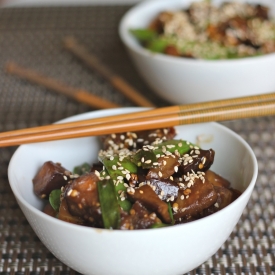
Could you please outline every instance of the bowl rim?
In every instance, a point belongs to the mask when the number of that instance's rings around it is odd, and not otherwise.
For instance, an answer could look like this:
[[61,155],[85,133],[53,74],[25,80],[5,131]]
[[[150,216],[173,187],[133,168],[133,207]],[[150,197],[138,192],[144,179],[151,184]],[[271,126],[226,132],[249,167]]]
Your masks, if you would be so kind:
[[[130,34],[129,29],[129,22],[131,21],[131,17],[140,11],[140,10],[155,4],[158,3],[161,5],[168,2],[165,0],[145,0],[138,3],[129,9],[122,17],[119,23],[118,32],[121,40],[127,48],[139,55],[148,58],[152,59],[156,59],[160,61],[178,64],[186,63],[188,65],[196,65],[194,64],[203,65],[239,65],[238,63],[246,64],[247,62],[249,66],[249,64],[257,62],[265,62],[270,60],[270,58],[275,59],[275,53],[269,53],[264,55],[247,57],[230,59],[219,59],[215,60],[199,59],[194,59],[182,57],[177,57],[164,54],[160,53],[156,53],[152,52],[141,46],[135,38]],[[173,4],[174,3],[182,3],[182,0],[171,0],[167,1]]]
[[[18,147],[11,158],[8,167],[8,176],[9,184],[18,203],[23,205],[32,213],[34,213],[44,220],[54,223],[63,227],[74,229],[82,231],[83,230],[89,232],[112,232],[116,234],[151,234],[155,231],[146,229],[132,230],[114,230],[99,228],[92,227],[88,227],[81,225],[74,224],[57,219],[48,215],[44,213],[40,210],[28,203],[19,192],[11,181],[12,169],[13,163],[18,154],[27,147],[33,144],[25,144]],[[181,224],[174,226],[170,226],[162,228],[156,228],[155,230],[160,230],[166,231],[177,230],[183,227],[191,227],[196,224],[201,222],[206,219],[210,219],[218,215],[223,215],[224,211],[226,211],[233,207],[239,200],[251,193],[255,186],[258,174],[258,165],[256,157],[252,149],[246,141],[239,135],[232,130],[223,125],[216,122],[208,122],[202,124],[207,124],[222,130],[226,132],[234,138],[238,140],[246,149],[251,157],[253,165],[253,174],[249,183],[246,188],[238,198],[229,205],[223,209],[206,217],[187,223]],[[133,112],[143,110],[148,108],[138,107],[124,107],[120,108],[117,108],[105,110],[99,110],[87,112],[80,114],[74,115],[58,121],[55,123],[60,123],[75,120],[79,120],[87,117],[91,118],[99,116],[103,113],[105,117],[105,115],[124,112]],[[46,143],[56,142],[54,141],[50,141]],[[41,142],[42,145],[45,142]]]

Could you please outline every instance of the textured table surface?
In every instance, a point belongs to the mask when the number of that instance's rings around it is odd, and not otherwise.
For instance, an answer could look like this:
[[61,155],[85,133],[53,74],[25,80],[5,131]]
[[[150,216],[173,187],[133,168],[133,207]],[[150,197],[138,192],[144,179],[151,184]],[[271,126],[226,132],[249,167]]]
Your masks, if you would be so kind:
[[[123,106],[133,105],[96,73],[91,71],[62,48],[61,38],[72,34],[114,71],[120,75],[139,90],[158,106],[170,105],[158,98],[146,85],[137,74],[126,53],[118,37],[117,28],[121,16],[128,10],[130,6],[102,6],[63,7],[9,8],[0,10],[0,131],[4,131],[33,126],[48,124],[63,118],[92,110],[92,108],[12,76],[5,73],[4,66],[7,61],[13,61],[63,81],[72,86],[85,88],[94,94],[104,97]],[[275,274],[275,161],[275,117],[265,117],[261,118],[224,122],[223,124],[237,132],[251,145],[257,157],[259,166],[259,176],[251,198],[239,222],[231,235],[221,248],[207,261],[196,269],[188,273],[193,275],[198,274]],[[44,246],[36,236],[24,217],[15,200],[8,183],[7,174],[8,163],[16,147],[0,148],[0,274],[78,274],[54,257]]]

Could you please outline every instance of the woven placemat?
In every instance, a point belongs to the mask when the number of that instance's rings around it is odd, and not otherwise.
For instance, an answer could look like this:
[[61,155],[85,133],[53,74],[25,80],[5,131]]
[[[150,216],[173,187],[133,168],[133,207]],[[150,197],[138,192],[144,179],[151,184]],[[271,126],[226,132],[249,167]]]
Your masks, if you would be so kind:
[[[130,6],[84,6],[78,7],[8,8],[0,10],[0,131],[3,131],[47,124],[66,117],[92,110],[92,108],[7,74],[3,70],[6,61],[15,61],[20,64],[61,80],[73,86],[84,88],[95,94],[108,99],[122,106],[133,105],[96,73],[89,70],[62,48],[61,39],[69,34],[74,36],[114,71],[125,79],[145,95],[158,106],[164,106],[170,103],[158,98],[139,77],[124,49],[118,36],[117,27],[120,19]],[[231,235],[215,255],[199,267],[187,274],[193,275],[198,274],[239,274],[275,274],[275,205],[275,117],[265,117],[261,118],[224,122],[223,124],[240,134],[252,147],[258,159],[259,167],[259,176],[251,198],[239,222]],[[8,163],[16,147],[0,148],[0,274],[50,274],[78,274],[53,256],[44,246],[36,236],[24,217],[15,200],[8,183],[7,174]]]

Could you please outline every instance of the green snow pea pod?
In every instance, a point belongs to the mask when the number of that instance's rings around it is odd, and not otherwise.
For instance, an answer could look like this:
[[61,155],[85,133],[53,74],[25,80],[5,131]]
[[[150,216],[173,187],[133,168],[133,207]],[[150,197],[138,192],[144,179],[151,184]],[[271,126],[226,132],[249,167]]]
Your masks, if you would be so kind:
[[157,33],[155,31],[148,29],[130,29],[131,34],[135,36],[140,42],[149,41],[157,36]]
[[51,192],[49,196],[49,201],[52,207],[55,211],[58,211],[60,206],[60,199],[61,193],[61,189],[56,189],[52,191]]
[[103,220],[104,228],[109,229],[116,229],[119,227],[120,219],[120,207],[117,198],[115,187],[112,180],[101,180],[97,182],[97,183],[100,205]]

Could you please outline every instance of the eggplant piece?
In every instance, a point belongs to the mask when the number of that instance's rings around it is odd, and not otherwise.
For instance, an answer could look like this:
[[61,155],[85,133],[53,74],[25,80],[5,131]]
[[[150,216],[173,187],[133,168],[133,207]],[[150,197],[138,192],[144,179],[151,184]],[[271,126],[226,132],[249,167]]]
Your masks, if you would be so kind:
[[138,148],[142,148],[143,145],[146,145],[151,144],[157,140],[169,140],[173,139],[176,135],[176,132],[174,127],[171,127],[169,128],[155,129],[151,130],[141,131],[137,132],[138,137],[137,140],[137,146]]
[[149,228],[153,225],[155,224],[159,224],[163,223],[161,221],[154,212],[149,211],[144,207],[140,201],[136,201],[133,205],[128,215],[125,211],[122,215],[121,213],[121,218],[120,229],[124,230],[141,229],[145,229]]
[[146,178],[149,179],[153,178],[158,179],[167,179],[171,176],[176,172],[178,171],[178,166],[180,166],[179,159],[179,157],[175,155],[167,155],[169,156],[160,157],[157,159],[158,165],[154,167],[149,169],[148,173]]
[[148,185],[144,185],[134,190],[136,191],[134,192],[129,192],[128,191],[127,196],[130,200],[134,202],[136,201],[140,201],[148,210],[156,213],[164,223],[166,223],[171,224],[172,220],[170,216],[168,208],[168,204],[160,199],[153,189]]
[[62,167],[60,163],[55,163],[51,161],[47,161],[41,167],[36,175],[33,180],[34,192],[38,197],[47,199],[52,190],[59,189],[67,184],[70,179],[71,172],[70,172],[63,167]]
[[214,186],[218,186],[228,188],[230,187],[230,182],[216,173],[211,170],[207,170],[209,171],[206,171],[204,176],[206,180],[210,181]]
[[68,209],[71,214],[72,215],[80,218],[92,226],[101,227],[103,226],[103,223],[101,214],[100,205],[97,187],[97,182],[99,179],[95,173],[88,173],[90,174],[85,174],[77,178],[72,181],[64,188],[63,195],[63,200],[65,200],[68,206]]
[[260,5],[262,4],[257,4],[255,7],[256,12],[255,17],[261,18],[261,19],[265,20],[269,20],[269,12],[270,8],[266,6]]
[[100,162],[96,162],[98,163],[94,163],[92,164],[90,172],[101,171],[103,170],[103,164]]
[[179,189],[179,185],[174,182],[174,181],[167,179],[153,179],[155,178],[147,180],[147,182],[149,181],[155,192],[161,199],[165,201],[171,199],[172,201],[177,198]]
[[63,199],[61,202],[58,215],[58,219],[62,220],[63,221],[75,224],[83,225],[85,224],[83,220],[80,217],[74,216],[71,214],[68,208],[68,204],[67,204],[66,200]]
[[182,165],[179,166],[179,172],[183,174],[186,174],[191,172],[195,172],[195,173],[199,171],[203,172],[208,170],[214,162],[215,152],[213,149],[205,150],[201,149],[197,148],[199,149],[192,149],[188,155],[184,156],[183,163],[182,161]]
[[204,217],[214,213],[222,209],[227,206],[235,200],[234,192],[231,190],[225,187],[219,186],[214,186],[214,188],[217,194],[217,200],[213,205],[208,208],[204,209],[201,214],[202,217]]
[[54,210],[50,203],[48,202],[43,209],[43,212],[48,215],[52,217],[56,217],[58,213],[58,212]]
[[145,145],[151,144],[157,139],[171,140],[175,137],[176,133],[174,126],[169,128],[157,129],[151,130],[132,132],[127,132],[116,134],[108,135],[104,135],[100,137],[102,145],[102,150],[107,150],[110,148],[114,148],[119,149],[126,148],[130,150],[134,150],[141,149]]
[[178,196],[174,203],[172,205],[174,212],[174,217],[175,221],[179,221],[181,222],[187,219],[192,219],[190,218],[195,217],[201,213],[205,209],[209,207],[214,204],[217,200],[217,194],[212,183],[206,180],[204,182],[199,178],[194,178],[194,184],[189,188],[184,189],[180,189]]

